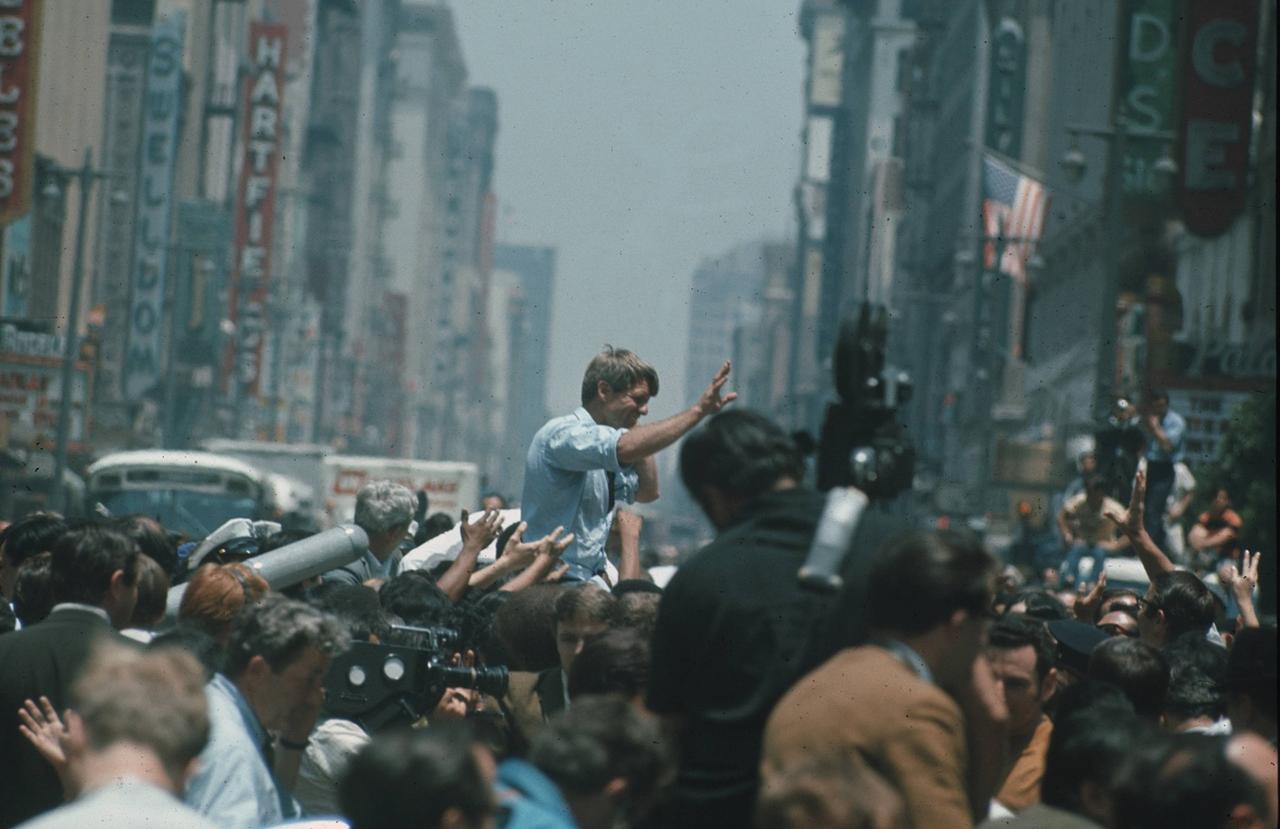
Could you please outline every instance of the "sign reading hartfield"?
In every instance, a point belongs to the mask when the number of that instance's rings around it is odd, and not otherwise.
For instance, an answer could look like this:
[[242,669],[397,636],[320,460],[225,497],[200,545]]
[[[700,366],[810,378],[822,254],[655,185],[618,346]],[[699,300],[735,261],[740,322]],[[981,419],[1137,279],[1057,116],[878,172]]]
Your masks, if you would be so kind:
[[0,0],[0,227],[29,212],[32,193],[36,82],[36,69],[38,58],[40,12],[43,0]]
[[169,232],[173,207],[172,191],[181,104],[182,51],[185,34],[185,13],[177,12],[155,24],[147,64],[146,93],[144,97],[143,134],[139,165],[139,198],[135,229],[133,271],[127,333],[124,392],[128,399],[136,400],[154,388],[160,379],[162,368],[161,338]]
[[262,371],[262,359],[278,164],[283,145],[281,110],[284,75],[286,26],[255,22],[251,24],[249,49],[250,61],[242,119],[244,155],[236,199],[234,259],[230,289],[231,310],[236,326],[236,342],[226,357],[224,368],[230,381],[237,384],[241,396],[254,397],[258,394]]

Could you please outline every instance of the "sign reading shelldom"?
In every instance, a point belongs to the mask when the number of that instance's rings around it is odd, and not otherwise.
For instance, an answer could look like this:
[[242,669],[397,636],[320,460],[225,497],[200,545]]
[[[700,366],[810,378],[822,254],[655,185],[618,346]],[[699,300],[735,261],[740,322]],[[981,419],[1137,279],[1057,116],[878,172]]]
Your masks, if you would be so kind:
[[253,22],[250,28],[249,67],[242,118],[244,155],[236,199],[234,254],[230,287],[230,307],[236,326],[235,342],[226,356],[224,368],[228,379],[237,384],[242,398],[257,397],[261,379],[278,163],[283,146],[281,109],[283,96],[286,29],[284,25]]
[[1184,56],[1184,111],[1181,126],[1181,157],[1178,194],[1182,218],[1188,230],[1204,238],[1223,234],[1244,208],[1247,200],[1248,170],[1259,23],[1259,3],[1254,0],[1191,0],[1185,13],[1189,29]]
[[33,186],[33,162],[36,92],[36,71],[39,49],[39,25],[42,0],[0,0],[0,227],[29,211]]

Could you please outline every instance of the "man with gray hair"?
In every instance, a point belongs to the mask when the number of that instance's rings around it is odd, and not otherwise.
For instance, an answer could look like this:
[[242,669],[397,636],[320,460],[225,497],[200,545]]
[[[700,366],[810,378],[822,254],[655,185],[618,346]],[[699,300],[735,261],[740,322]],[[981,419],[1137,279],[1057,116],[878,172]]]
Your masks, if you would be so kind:
[[202,690],[204,671],[194,657],[174,647],[145,653],[101,639],[89,663],[72,687],[65,725],[46,698],[40,707],[27,700],[24,732],[59,772],[66,795],[77,799],[24,825],[25,829],[78,829],[85,826],[108,827],[166,826],[175,829],[213,829],[217,826],[179,801],[209,735],[206,698]]
[[415,505],[413,493],[405,486],[385,480],[367,483],[358,491],[353,522],[367,533],[369,541],[368,550],[363,557],[343,567],[324,573],[323,580],[349,584],[363,584],[371,580],[386,581],[399,574],[402,555],[400,547],[412,521]]
[[323,703],[323,681],[333,657],[348,647],[349,636],[339,621],[304,603],[271,594],[257,604],[248,606],[236,620],[223,670],[205,686],[211,727],[209,741],[199,758],[199,769],[188,786],[186,803],[224,829],[247,829],[276,824],[301,814],[292,792],[302,756]]
[[542,538],[560,527],[573,534],[573,542],[560,558],[569,567],[562,581],[603,580],[606,562],[605,545],[609,535],[611,518],[615,504],[656,501],[659,496],[655,456],[738,396],[734,393],[720,396],[731,370],[727,360],[695,405],[657,423],[637,426],[639,419],[648,413],[648,401],[658,393],[658,372],[631,351],[608,346],[588,364],[581,387],[581,406],[571,413],[551,420],[537,432],[527,452],[521,517],[527,524],[525,538]]

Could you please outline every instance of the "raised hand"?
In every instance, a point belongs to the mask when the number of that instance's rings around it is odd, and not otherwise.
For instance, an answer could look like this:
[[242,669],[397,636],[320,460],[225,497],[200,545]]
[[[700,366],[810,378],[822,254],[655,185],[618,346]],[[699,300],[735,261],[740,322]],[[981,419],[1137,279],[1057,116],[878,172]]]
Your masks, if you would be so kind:
[[1122,513],[1111,510],[1105,511],[1105,516],[1115,524],[1119,530],[1131,539],[1137,537],[1144,529],[1144,522],[1146,487],[1146,479],[1144,470],[1140,469],[1135,474],[1133,489],[1128,510]]
[[47,697],[41,695],[38,706],[34,700],[27,699],[18,711],[19,731],[51,766],[61,781],[65,794],[73,794],[68,769],[68,757],[70,753],[69,734],[64,719],[60,717]]
[[469,521],[470,515],[464,508],[461,513],[461,518],[459,529],[464,548],[477,552],[484,549],[495,540],[502,530],[502,516],[498,510],[486,510],[481,517],[473,523]]
[[705,417],[716,414],[725,406],[737,398],[737,392],[731,392],[722,397],[721,392],[728,380],[731,369],[731,362],[726,360],[702,395],[696,406],[700,416]]
[[1090,624],[1097,623],[1097,611],[1101,603],[1102,596],[1106,585],[1106,573],[1104,568],[1099,576],[1095,585],[1086,594],[1082,585],[1072,609],[1074,616],[1079,620]]
[[1251,600],[1258,583],[1258,573],[1260,553],[1251,553],[1247,550],[1242,553],[1241,565],[1238,571],[1235,564],[1226,564],[1219,573],[1219,578],[1225,588],[1232,589],[1238,603],[1243,603]]

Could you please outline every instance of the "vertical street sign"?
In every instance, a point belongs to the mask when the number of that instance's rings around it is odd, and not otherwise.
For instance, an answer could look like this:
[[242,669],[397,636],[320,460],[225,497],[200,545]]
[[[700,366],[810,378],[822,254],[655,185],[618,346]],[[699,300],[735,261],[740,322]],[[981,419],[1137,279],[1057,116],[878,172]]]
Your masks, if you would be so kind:
[[127,332],[126,358],[123,365],[125,398],[134,402],[155,388],[160,378],[164,361],[162,346],[166,271],[173,204],[172,192],[182,98],[183,61],[182,54],[186,22],[185,12],[176,12],[155,23],[147,61],[147,77],[143,101],[142,142],[139,153],[139,195],[135,226],[134,249]]
[[1127,0],[1122,25],[1121,60],[1119,68],[1117,127],[1138,138],[1122,142],[1123,152],[1118,173],[1125,209],[1149,213],[1166,205],[1170,192],[1168,179],[1159,174],[1155,163],[1171,151],[1171,141],[1145,136],[1172,135],[1177,123],[1179,29],[1181,21],[1181,3],[1176,0]]
[[1179,165],[1178,198],[1186,228],[1201,237],[1218,236],[1227,230],[1246,205],[1248,197],[1248,174],[1260,5],[1254,0],[1193,0],[1188,4],[1186,49],[1182,57],[1185,95],[1180,134],[1183,153]]
[[31,208],[34,172],[33,168],[36,95],[36,71],[38,63],[40,34],[40,19],[43,0],[0,0],[0,227],[28,213]]
[[1026,81],[1026,55],[1025,38],[1021,27],[1012,18],[1003,18],[992,31],[985,133],[987,146],[1011,158],[1019,158],[1021,154],[1023,115]]
[[262,356],[270,275],[277,175],[282,145],[282,100],[285,78],[286,26],[255,21],[250,25],[249,72],[245,82],[242,121],[243,126],[241,175],[236,192],[233,259],[230,309],[237,327],[234,350],[228,354],[225,367],[242,400],[256,400],[262,377]]

